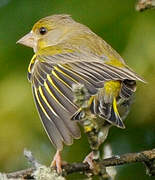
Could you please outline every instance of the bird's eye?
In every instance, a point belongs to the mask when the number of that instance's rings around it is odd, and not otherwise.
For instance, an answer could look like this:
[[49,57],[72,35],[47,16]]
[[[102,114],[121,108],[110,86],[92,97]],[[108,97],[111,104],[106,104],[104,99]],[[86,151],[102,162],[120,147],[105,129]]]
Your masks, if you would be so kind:
[[39,32],[42,36],[43,35],[47,33],[47,29],[45,27],[41,27],[39,30]]

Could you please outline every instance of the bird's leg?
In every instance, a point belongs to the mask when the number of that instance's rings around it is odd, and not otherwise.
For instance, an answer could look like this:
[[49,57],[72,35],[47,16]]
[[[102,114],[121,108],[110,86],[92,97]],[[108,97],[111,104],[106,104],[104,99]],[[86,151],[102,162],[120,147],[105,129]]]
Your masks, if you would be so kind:
[[62,161],[61,154],[59,150],[58,149],[55,155],[51,164],[51,167],[56,167],[57,172],[60,173],[62,172],[62,166],[61,168],[62,164]]

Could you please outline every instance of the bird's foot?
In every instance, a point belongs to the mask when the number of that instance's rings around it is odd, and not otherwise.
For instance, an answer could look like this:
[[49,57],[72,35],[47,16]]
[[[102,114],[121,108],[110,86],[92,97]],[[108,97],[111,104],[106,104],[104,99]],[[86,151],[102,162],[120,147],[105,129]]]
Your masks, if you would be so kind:
[[62,173],[62,161],[61,154],[59,150],[58,149],[55,155],[51,164],[51,167],[56,167],[57,174],[58,173]]
[[[100,156],[99,151],[93,151],[87,155],[83,162],[86,163],[86,161],[89,165],[89,167],[91,171],[89,172],[89,176],[92,175],[99,175],[101,177],[103,176],[104,177],[106,173],[106,170],[103,165],[100,164],[99,161],[98,162]],[[101,179],[103,179],[102,177]]]
[[92,152],[88,154],[85,158],[83,162],[86,163],[86,161],[89,165],[90,169],[94,169],[94,164],[93,160],[95,159],[93,151]]

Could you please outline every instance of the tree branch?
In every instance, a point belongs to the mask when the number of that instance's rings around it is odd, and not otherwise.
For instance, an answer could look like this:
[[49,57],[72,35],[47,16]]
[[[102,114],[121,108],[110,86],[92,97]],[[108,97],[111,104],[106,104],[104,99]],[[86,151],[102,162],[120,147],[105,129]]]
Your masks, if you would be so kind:
[[136,5],[136,10],[139,11],[143,11],[149,9],[155,8],[155,0],[139,0],[137,4]]
[[[130,153],[118,156],[112,156],[114,157],[104,159],[97,162],[100,166],[102,168],[108,167],[111,166],[115,166],[132,163],[140,162],[145,164],[147,168],[147,174],[151,176],[155,176],[155,149],[151,149],[153,150],[149,150],[136,153]],[[69,174],[77,172],[81,172],[85,173],[87,172],[91,172],[90,168],[89,170],[89,165],[86,163],[74,163],[70,164],[67,164],[62,167],[63,169],[63,176],[65,176]],[[37,169],[35,168],[31,168],[27,169],[15,172],[5,174],[9,178],[22,178],[26,179],[30,178],[32,179],[34,178],[32,174]]]

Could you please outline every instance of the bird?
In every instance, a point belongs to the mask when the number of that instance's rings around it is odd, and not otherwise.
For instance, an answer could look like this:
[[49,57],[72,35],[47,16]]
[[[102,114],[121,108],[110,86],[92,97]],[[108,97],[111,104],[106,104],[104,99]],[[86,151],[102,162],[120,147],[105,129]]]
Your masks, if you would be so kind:
[[36,22],[29,33],[16,42],[18,43],[33,48],[34,54],[30,62],[28,69],[28,79],[31,83],[34,100],[41,120],[45,130],[50,140],[56,149],[56,153],[53,159],[52,166],[56,166],[58,172],[62,171],[61,167],[62,165],[61,153],[64,145],[72,145],[74,139],[79,139],[81,135],[78,122],[81,118],[82,109],[75,103],[73,90],[72,88],[74,84],[82,84],[87,90],[89,94],[89,108],[91,113],[99,117],[105,121],[111,126],[115,126],[119,128],[126,128],[119,112],[119,106],[120,102],[128,102],[136,90],[136,82],[140,81],[145,83],[145,80],[141,77],[127,65],[122,57],[106,42],[88,27],[76,21],[69,14],[57,14],[45,17]]

